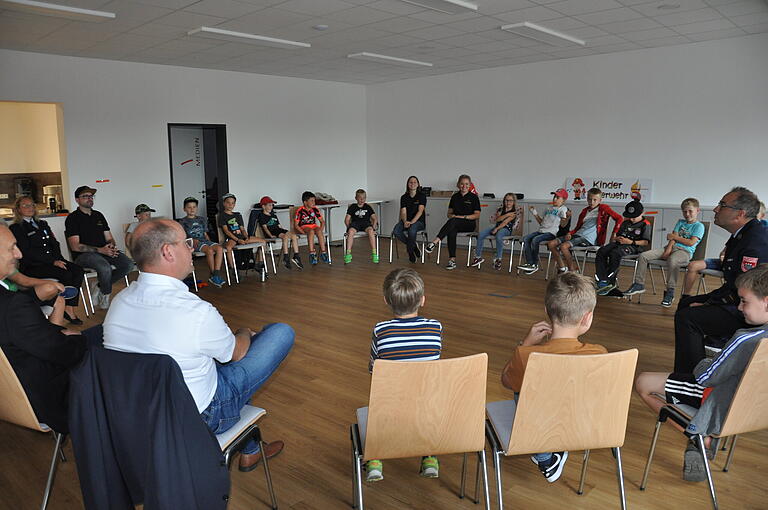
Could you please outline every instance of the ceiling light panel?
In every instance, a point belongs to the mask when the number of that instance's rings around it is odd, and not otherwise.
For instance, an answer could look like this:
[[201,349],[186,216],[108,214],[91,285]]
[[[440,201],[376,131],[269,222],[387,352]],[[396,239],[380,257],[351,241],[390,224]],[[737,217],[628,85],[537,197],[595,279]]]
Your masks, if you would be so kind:
[[286,49],[309,48],[311,44],[283,39],[274,38],[270,37],[246,33],[232,31],[211,27],[201,26],[186,33],[191,36],[235,42]]
[[409,67],[433,67],[432,63],[407,59],[373,53],[365,52],[358,53],[350,54],[346,57],[353,59],[370,61],[390,64]]
[[478,10],[478,6],[476,4],[462,0],[401,0],[401,1],[414,5],[447,14],[455,14]]
[[539,25],[530,22],[514,23],[500,27],[500,29],[524,37],[535,40],[558,47],[579,46],[585,46],[586,42],[582,40],[564,33]]
[[116,18],[116,13],[86,9],[32,0],[0,0],[0,9],[12,10],[22,12],[80,21],[99,22],[113,20]]

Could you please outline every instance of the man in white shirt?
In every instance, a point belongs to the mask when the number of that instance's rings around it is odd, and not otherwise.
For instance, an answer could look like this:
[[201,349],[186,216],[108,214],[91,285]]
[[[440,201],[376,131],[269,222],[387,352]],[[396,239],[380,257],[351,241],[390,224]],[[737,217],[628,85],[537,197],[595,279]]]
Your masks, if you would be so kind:
[[[141,272],[139,279],[115,297],[104,322],[104,347],[127,352],[168,354],[179,364],[186,383],[205,422],[215,434],[223,433],[238,421],[240,411],[250,400],[254,392],[273,374],[293,346],[294,330],[286,324],[270,324],[257,334],[246,328],[240,328],[233,334],[215,307],[189,291],[182,281],[191,271],[192,247],[182,227],[175,221],[157,219],[144,222],[136,228],[132,241],[132,255]],[[239,469],[250,472],[261,460],[262,456],[257,443],[251,442],[242,450]],[[266,454],[270,459],[283,449],[283,441],[276,441],[266,445]]]

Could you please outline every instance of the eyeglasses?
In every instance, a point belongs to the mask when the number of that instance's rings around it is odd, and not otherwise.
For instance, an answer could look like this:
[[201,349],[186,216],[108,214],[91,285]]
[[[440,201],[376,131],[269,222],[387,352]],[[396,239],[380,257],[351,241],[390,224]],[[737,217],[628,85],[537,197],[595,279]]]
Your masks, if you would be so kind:
[[194,248],[194,239],[192,238],[185,238],[187,239],[177,241],[170,243],[166,243],[169,244],[173,244],[184,243],[187,247],[188,249],[193,250]]
[[737,207],[730,205],[729,205],[722,201],[720,201],[717,206],[718,207],[722,209],[723,208],[727,208],[735,210],[743,210],[743,208]]
[[36,204],[32,203],[23,203],[19,205],[19,208],[34,208]]
[[94,197],[94,195],[92,194],[82,194],[77,198],[82,199],[93,199]]

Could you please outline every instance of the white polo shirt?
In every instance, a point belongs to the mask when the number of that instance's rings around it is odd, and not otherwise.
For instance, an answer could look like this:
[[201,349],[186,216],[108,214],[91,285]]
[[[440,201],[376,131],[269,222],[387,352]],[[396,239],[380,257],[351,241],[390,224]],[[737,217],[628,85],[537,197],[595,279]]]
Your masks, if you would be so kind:
[[235,337],[214,306],[190,292],[185,284],[176,278],[142,271],[138,279],[114,298],[104,322],[104,347],[119,351],[170,355],[179,365],[187,385],[200,412],[206,409],[214,396],[217,386],[217,374],[214,359],[224,364],[231,360],[235,345]]

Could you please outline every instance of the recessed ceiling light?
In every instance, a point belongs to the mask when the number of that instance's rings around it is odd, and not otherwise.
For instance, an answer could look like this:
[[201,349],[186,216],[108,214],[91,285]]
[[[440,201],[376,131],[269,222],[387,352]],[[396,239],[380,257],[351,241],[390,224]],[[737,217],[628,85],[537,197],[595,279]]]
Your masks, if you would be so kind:
[[658,4],[657,9],[664,10],[672,10],[680,8],[680,4],[671,4],[663,3],[659,5]]
[[314,25],[312,28],[319,31],[323,31],[328,29],[329,27],[328,25],[324,24],[317,24],[319,25]]
[[307,48],[312,46],[306,43],[252,34],[237,32],[210,27],[203,26],[187,32],[187,35],[234,42],[239,42],[285,49]]
[[409,67],[433,67],[432,63],[413,60],[390,56],[366,52],[361,52],[359,53],[351,54],[347,55],[348,58],[378,62]]
[[564,33],[539,25],[529,22],[523,22],[521,23],[511,24],[500,27],[502,30],[510,32],[520,36],[528,38],[556,46],[570,46],[574,45],[585,46],[586,42],[582,40]]
[[477,11],[479,7],[475,4],[464,0],[401,0],[402,1],[414,5],[428,9],[433,10],[447,14],[455,14],[470,11]]
[[109,12],[86,9],[31,0],[0,0],[0,8],[5,9],[29,13],[62,18],[81,21],[99,22],[103,21],[114,20],[116,17],[115,13]]

